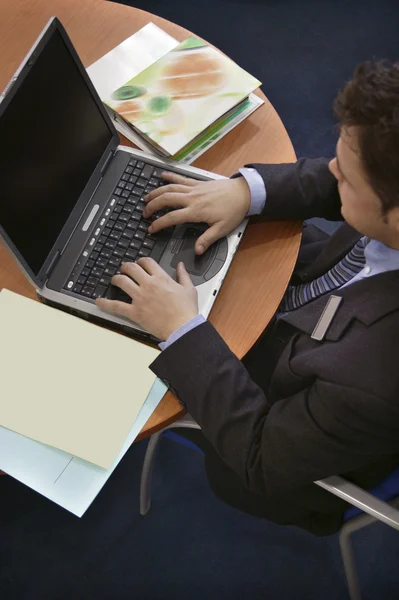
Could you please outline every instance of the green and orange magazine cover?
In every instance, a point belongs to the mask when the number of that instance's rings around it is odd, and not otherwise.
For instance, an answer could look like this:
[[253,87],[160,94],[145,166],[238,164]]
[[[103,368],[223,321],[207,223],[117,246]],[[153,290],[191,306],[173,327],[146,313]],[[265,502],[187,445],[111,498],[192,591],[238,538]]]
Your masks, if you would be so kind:
[[134,126],[134,128],[168,156],[173,156],[224,114],[238,104],[262,83],[249,74],[224,55],[192,35],[149,67],[117,89],[104,102]]

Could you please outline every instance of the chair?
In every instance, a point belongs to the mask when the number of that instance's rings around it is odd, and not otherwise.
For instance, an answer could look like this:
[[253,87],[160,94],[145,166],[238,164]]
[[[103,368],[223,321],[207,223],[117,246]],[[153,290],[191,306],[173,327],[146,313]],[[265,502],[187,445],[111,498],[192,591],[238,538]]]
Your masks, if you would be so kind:
[[[357,575],[351,536],[352,533],[379,520],[393,528],[399,530],[399,468],[397,468],[381,483],[370,491],[366,491],[339,476],[331,476],[314,483],[351,504],[353,506],[345,512],[344,523],[340,531],[339,538],[341,553],[348,585],[350,600],[361,600],[361,594],[359,582]],[[157,447],[163,433],[170,429],[185,427],[185,428],[200,429],[199,425],[188,415],[150,437],[143,464],[140,488],[140,513],[143,517],[149,512],[151,505],[151,483],[154,460]],[[185,445],[189,445],[199,450],[195,445],[184,439]]]
[[185,416],[150,437],[147,447],[143,463],[140,486],[140,513],[143,517],[148,513],[151,507],[151,488],[152,474],[155,455],[161,437],[167,430],[182,427],[194,429],[200,429],[199,425],[188,415]]

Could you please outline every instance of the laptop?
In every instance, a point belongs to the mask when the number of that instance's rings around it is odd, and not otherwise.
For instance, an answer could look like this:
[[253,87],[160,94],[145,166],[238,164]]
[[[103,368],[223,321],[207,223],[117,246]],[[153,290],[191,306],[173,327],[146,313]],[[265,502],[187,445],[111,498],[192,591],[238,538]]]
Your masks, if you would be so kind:
[[143,256],[150,256],[174,279],[178,261],[183,261],[198,292],[199,310],[204,316],[208,316],[246,227],[247,219],[228,236],[218,241],[199,257],[194,252],[195,241],[208,225],[199,223],[180,225],[153,235],[148,234],[149,221],[143,218],[143,196],[165,183],[161,177],[161,171],[170,171],[202,181],[221,179],[220,175],[160,158],[119,144],[119,136],[64,28],[57,18],[52,18],[11,80],[0,98],[0,138],[2,147],[0,165],[0,237],[36,290],[41,301],[81,317],[102,323],[136,337],[158,341],[137,324],[99,309],[95,303],[96,298],[103,297],[132,301],[110,283],[112,276],[118,273],[123,262],[137,260]]

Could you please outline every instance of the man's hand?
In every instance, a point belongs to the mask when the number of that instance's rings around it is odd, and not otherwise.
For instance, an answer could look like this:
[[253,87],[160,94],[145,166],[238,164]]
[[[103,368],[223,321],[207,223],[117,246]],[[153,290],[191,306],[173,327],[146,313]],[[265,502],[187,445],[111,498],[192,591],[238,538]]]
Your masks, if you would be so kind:
[[167,227],[190,222],[203,222],[211,226],[198,239],[195,245],[196,254],[203,254],[211,244],[228,234],[240,224],[249,210],[251,200],[249,187],[244,178],[240,177],[234,179],[210,181],[206,182],[193,180],[173,173],[164,173],[163,178],[172,184],[163,186],[149,193],[144,199],[147,204],[144,210],[144,217],[148,218],[153,214],[166,207],[179,208],[181,209],[172,211],[153,222],[148,231],[155,233]]
[[99,308],[129,319],[133,321],[164,342],[173,332],[198,314],[198,305],[197,292],[182,262],[177,265],[177,283],[151,258],[141,258],[135,263],[124,263],[121,268],[121,274],[113,277],[112,283],[120,288],[133,299],[131,304],[123,302],[104,299],[97,299],[96,303]]

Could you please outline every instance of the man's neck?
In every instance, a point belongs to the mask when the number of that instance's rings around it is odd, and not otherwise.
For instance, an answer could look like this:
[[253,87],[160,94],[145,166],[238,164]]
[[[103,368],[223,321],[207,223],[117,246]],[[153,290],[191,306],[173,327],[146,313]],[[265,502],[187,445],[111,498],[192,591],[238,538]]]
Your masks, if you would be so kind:
[[397,238],[386,240],[375,238],[373,239],[375,239],[389,248],[399,251],[399,241]]

